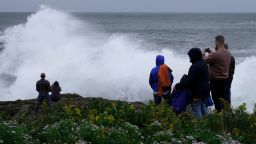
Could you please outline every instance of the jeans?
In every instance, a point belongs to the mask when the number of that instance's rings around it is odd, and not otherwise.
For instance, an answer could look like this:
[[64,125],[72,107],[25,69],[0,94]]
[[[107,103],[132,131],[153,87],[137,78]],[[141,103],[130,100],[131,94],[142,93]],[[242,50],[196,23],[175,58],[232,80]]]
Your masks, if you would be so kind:
[[221,112],[221,111],[224,107],[221,101],[221,99],[223,99],[227,101],[226,97],[227,81],[228,80],[220,80],[214,79],[216,80],[211,80],[210,83],[210,87],[212,95],[213,100],[215,105],[215,109],[219,112]]
[[48,93],[40,93],[42,94],[38,94],[40,95],[38,96],[35,108],[35,112],[37,113],[41,104],[44,100],[46,100],[49,107],[51,104],[51,99]]
[[162,98],[163,99],[167,102],[169,106],[172,106],[172,102],[171,95],[169,92],[168,94],[161,96],[156,95],[158,94],[154,94],[154,101],[156,105],[158,105],[162,102]]
[[204,100],[199,100],[197,101],[193,101],[191,104],[192,110],[194,114],[194,116],[198,119],[202,118],[205,114],[206,116],[207,111],[206,106]]

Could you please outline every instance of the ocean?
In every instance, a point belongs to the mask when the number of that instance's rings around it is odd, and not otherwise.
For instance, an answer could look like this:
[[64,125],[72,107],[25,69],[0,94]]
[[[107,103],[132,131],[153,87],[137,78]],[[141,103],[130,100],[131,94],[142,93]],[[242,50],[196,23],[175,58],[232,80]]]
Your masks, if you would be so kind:
[[58,80],[63,88],[64,92],[78,93],[86,97],[101,97],[105,98],[132,101],[141,101],[146,102],[153,99],[151,90],[148,84],[148,78],[150,70],[155,64],[155,56],[162,53],[166,58],[166,63],[174,70],[175,82],[179,81],[182,75],[187,72],[190,65],[187,53],[190,48],[197,47],[202,49],[210,47],[214,48],[214,39],[216,35],[220,34],[224,35],[232,53],[235,57],[237,61],[236,72],[232,89],[232,102],[236,107],[246,101],[250,112],[253,109],[256,99],[254,95],[256,91],[253,84],[256,80],[254,76],[256,71],[256,14],[242,14],[238,13],[234,14],[170,13],[68,13],[46,7],[42,7],[40,10],[34,13],[0,13],[0,100],[5,100],[28,99],[36,97],[35,87],[35,83],[41,72],[45,72],[48,79],[52,82]]

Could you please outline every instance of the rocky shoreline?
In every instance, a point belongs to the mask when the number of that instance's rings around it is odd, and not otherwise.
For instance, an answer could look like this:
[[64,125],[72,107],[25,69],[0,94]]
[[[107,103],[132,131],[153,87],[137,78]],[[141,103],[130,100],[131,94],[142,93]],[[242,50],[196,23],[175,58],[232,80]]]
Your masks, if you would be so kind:
[[[4,112],[8,117],[6,117],[6,119],[14,121],[22,117],[24,118],[29,117],[34,114],[34,110],[33,112],[36,103],[36,99],[28,99],[30,100],[26,100],[6,101],[0,101],[0,112]],[[145,105],[144,103],[140,102],[130,102],[109,100],[101,98],[88,97],[86,98],[81,96],[77,94],[64,94],[63,93],[62,98],[58,103],[61,104],[69,103],[74,106],[80,107],[81,109],[88,108],[90,102],[94,101],[98,101],[105,102],[103,101],[113,102],[117,102],[127,104],[132,104],[137,108],[135,109],[139,109]],[[56,104],[56,103],[53,103],[53,105]]]

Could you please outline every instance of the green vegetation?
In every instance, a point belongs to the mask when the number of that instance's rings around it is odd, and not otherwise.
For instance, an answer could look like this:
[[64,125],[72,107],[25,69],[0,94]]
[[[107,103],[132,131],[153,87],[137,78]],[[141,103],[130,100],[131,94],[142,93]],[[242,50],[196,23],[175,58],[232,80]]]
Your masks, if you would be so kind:
[[191,114],[187,113],[176,116],[166,104],[162,104],[158,107],[151,103],[146,105],[139,103],[131,103],[116,101],[111,101],[94,98],[88,99],[80,98],[74,95],[70,95],[69,97],[56,104],[52,105],[49,109],[43,104],[41,114],[37,115],[33,114],[33,108],[32,104],[22,117],[14,116],[4,111],[0,112],[0,143],[12,143],[24,144],[51,143],[55,144],[68,143],[75,143],[80,144],[84,143],[109,144],[139,144],[143,143],[147,144],[158,143],[199,143],[199,142],[212,144],[223,143],[256,143],[256,111],[251,114],[246,113],[246,105],[244,104],[236,109],[227,109],[221,113],[217,113],[213,112],[206,117],[200,120],[195,120]]

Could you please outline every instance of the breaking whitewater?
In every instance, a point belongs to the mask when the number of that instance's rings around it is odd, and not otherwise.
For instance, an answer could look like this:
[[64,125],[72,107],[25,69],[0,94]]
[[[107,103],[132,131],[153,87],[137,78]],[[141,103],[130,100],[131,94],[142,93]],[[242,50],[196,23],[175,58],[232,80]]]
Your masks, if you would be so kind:
[[[137,101],[146,102],[152,98],[151,90],[148,84],[148,78],[150,70],[155,64],[155,57],[158,53],[166,56],[166,62],[174,71],[175,81],[177,82],[188,69],[190,65],[187,56],[167,49],[151,51],[144,47],[151,43],[131,37],[133,36],[119,33],[106,33],[100,28],[95,26],[91,23],[82,21],[70,14],[44,6],[42,6],[39,11],[28,16],[26,23],[13,26],[6,29],[0,33],[0,40],[3,45],[3,49],[0,54],[0,89],[1,101],[21,99],[27,99],[34,98],[38,95],[35,90],[35,83],[39,78],[40,72],[46,72],[48,80],[53,81],[58,80],[62,87],[64,93],[77,93],[84,96],[93,97],[100,97],[114,100]],[[232,91],[232,103],[237,106],[245,102],[249,111],[252,111],[256,100],[255,96],[256,92],[255,86],[256,78],[254,76],[256,72],[256,57],[248,57],[237,65]]]

